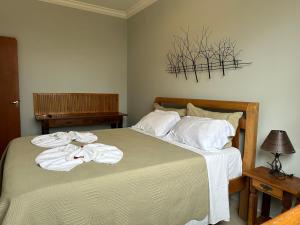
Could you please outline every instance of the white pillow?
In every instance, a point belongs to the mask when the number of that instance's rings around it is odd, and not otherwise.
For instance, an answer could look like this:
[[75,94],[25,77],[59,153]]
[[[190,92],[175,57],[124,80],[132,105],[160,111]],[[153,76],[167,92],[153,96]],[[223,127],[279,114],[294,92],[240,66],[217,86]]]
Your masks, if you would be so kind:
[[155,110],[155,111],[148,114],[141,119],[133,128],[139,129],[147,133],[160,137],[165,135],[175,126],[178,121],[180,121],[180,117],[178,113],[173,111],[167,111]]
[[228,137],[235,135],[235,130],[229,122],[225,120],[219,120],[208,118],[195,117],[191,116],[187,116],[182,119],[176,125],[170,132],[168,135],[168,139],[189,145],[203,150],[207,150],[222,149],[228,141]]

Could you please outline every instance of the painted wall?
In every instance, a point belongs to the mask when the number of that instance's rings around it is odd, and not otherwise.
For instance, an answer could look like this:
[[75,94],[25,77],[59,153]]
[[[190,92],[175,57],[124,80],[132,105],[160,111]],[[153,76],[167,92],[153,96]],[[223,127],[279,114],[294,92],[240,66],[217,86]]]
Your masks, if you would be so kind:
[[27,135],[38,134],[40,130],[39,124],[34,120],[33,111],[32,92],[85,92],[108,93],[120,93],[120,111],[127,112],[127,62],[126,21],[122,19],[106,16],[40,2],[36,0],[1,0],[0,7],[0,35],[16,37],[18,41],[19,49],[19,68],[21,111],[21,119],[22,135]]
[[[129,19],[128,24],[128,110],[130,123],[133,124],[149,111],[156,96],[229,100],[250,101],[256,101],[260,103],[260,114],[258,140],[258,148],[271,129],[282,129],[286,130],[297,152],[296,154],[282,157],[284,168],[287,172],[300,176],[299,160],[300,156],[300,124],[299,119],[300,103],[299,99],[300,93],[299,85],[300,81],[300,28],[300,1],[294,0],[285,1],[275,0],[255,0],[251,1],[229,0],[224,1],[212,0],[160,0],[142,12]],[[198,84],[191,74],[189,81],[184,80],[183,76],[179,79],[165,72],[167,62],[166,55],[171,46],[172,36],[181,32],[181,28],[187,29],[188,25],[192,34],[200,34],[203,26],[209,27],[212,32],[211,38],[213,42],[227,36],[238,41],[238,46],[242,49],[241,58],[254,63],[250,66],[246,67],[241,70],[229,72],[227,76],[223,77],[219,73],[215,73],[209,81],[207,73],[203,73]],[[271,155],[258,149],[257,158],[257,165],[266,165],[266,161],[271,161]]]

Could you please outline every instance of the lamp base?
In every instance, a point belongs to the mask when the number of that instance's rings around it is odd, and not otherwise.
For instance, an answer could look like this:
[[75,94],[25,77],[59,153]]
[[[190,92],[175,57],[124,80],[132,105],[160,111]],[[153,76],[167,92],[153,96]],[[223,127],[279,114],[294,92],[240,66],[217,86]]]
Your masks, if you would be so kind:
[[282,165],[279,158],[280,156],[280,154],[278,153],[271,153],[275,156],[273,161],[271,162],[273,163],[268,163],[271,167],[271,169],[269,173],[273,176],[276,177],[285,177],[285,173],[282,170]]
[[267,163],[271,166],[271,170],[269,172],[272,176],[283,179],[286,177],[293,177],[293,174],[286,174],[282,169],[282,165],[279,158],[280,156],[280,154],[278,153],[272,153],[275,157],[273,161],[271,162],[273,163]]
[[283,178],[287,175],[285,173],[280,171],[274,170],[271,169],[269,172],[272,176],[280,178]]

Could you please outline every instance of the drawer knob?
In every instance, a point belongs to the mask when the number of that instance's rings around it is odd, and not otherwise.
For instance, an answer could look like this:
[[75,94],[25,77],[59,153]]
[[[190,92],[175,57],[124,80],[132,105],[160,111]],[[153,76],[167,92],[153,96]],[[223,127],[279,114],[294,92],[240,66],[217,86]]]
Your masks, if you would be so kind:
[[272,191],[272,187],[271,187],[268,185],[264,184],[260,184],[261,188],[265,191]]

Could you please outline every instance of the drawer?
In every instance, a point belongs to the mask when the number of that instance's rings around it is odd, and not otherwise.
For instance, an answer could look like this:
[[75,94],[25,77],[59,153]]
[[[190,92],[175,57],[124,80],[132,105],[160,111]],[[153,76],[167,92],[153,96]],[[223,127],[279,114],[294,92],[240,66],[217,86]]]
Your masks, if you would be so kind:
[[258,190],[265,193],[270,195],[281,200],[282,200],[283,192],[281,189],[277,188],[263,182],[253,179],[252,181],[252,185]]

